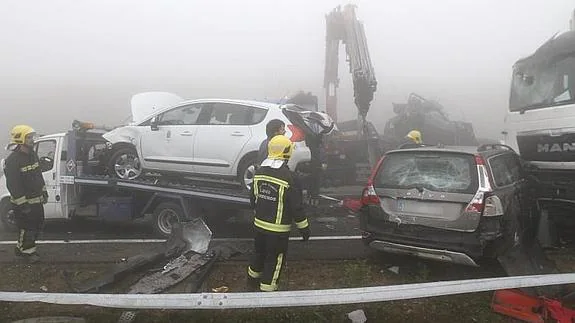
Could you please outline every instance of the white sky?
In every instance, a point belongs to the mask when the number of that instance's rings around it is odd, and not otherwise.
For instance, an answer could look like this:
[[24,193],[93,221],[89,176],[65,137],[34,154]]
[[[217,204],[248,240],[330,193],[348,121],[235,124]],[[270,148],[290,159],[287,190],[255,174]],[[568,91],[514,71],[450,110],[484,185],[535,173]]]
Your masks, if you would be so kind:
[[[132,94],[152,90],[172,91],[188,98],[211,97],[256,99],[276,98],[301,89],[314,92],[323,101],[325,14],[338,5],[346,2],[327,0],[246,0],[242,1],[120,0],[46,0],[14,1],[0,0],[0,135],[17,123],[29,123],[43,133],[67,130],[74,118],[109,124],[120,124],[129,114],[129,101]],[[381,126],[392,115],[391,102],[404,102],[411,91],[438,100],[445,105],[453,119],[472,121],[478,136],[498,137],[507,105],[511,66],[518,59],[531,53],[555,32],[567,30],[575,2],[567,0],[404,0],[400,1],[356,0],[358,17],[364,22],[372,59],[379,85],[368,119]],[[339,114],[342,121],[356,115],[350,76],[341,56]]]

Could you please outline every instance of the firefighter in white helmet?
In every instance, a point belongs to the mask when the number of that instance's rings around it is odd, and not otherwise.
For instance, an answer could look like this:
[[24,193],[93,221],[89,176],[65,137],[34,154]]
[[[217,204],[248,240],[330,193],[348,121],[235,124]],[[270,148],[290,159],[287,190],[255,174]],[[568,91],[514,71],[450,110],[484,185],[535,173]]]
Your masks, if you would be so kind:
[[29,262],[36,262],[40,259],[36,249],[36,241],[44,222],[44,209],[43,204],[47,202],[48,196],[43,178],[39,159],[34,149],[34,137],[36,133],[32,127],[25,125],[18,125],[13,128],[10,134],[11,143],[8,147],[13,152],[5,159],[4,170],[7,188],[11,196],[11,202],[14,213],[14,218],[19,234],[15,254]]

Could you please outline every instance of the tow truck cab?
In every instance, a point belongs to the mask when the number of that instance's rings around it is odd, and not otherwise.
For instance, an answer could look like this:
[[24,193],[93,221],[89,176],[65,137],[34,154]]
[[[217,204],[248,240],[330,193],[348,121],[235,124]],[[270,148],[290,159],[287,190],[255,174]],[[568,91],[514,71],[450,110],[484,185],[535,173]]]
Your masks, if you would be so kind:
[[[126,181],[107,177],[107,163],[110,147],[106,140],[101,136],[110,129],[95,129],[90,123],[74,122],[73,129],[67,132],[39,137],[35,145],[49,197],[44,207],[46,220],[64,220],[79,217],[98,218],[103,220],[128,222],[149,215],[153,215],[152,226],[158,235],[169,236],[173,222],[202,214],[218,205],[220,209],[229,206],[236,208],[249,207],[249,199],[242,191],[201,187],[194,185],[173,184],[159,180]],[[16,229],[10,196],[4,175],[0,179],[0,218],[4,228],[12,231]]]

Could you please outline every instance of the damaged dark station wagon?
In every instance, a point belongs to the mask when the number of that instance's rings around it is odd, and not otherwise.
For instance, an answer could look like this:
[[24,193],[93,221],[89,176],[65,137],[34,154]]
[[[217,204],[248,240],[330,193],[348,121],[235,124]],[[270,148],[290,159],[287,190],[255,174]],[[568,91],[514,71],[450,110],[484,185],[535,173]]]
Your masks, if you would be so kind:
[[416,148],[394,150],[386,153],[377,164],[362,195],[362,207],[360,213],[360,225],[364,242],[372,248],[386,252],[411,255],[423,258],[476,266],[479,259],[486,257],[493,258],[503,255],[514,246],[527,241],[533,236],[538,218],[537,205],[528,178],[523,169],[520,157],[509,147],[502,145],[484,145],[479,147],[435,147],[425,146]]

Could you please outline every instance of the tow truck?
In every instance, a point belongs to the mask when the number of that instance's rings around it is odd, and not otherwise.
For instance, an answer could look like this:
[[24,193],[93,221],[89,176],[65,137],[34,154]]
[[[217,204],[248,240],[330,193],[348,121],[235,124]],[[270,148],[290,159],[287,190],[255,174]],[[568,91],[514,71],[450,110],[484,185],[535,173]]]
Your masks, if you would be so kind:
[[[35,142],[35,150],[38,154],[49,197],[45,207],[45,220],[69,220],[79,218],[94,218],[103,220],[129,222],[151,214],[153,220],[149,221],[157,235],[168,237],[175,222],[189,220],[210,213],[229,209],[238,210],[250,208],[249,194],[240,188],[224,183],[205,182],[197,180],[191,181],[171,178],[150,176],[141,180],[123,180],[107,176],[106,168],[107,155],[110,150],[107,141],[101,136],[110,130],[95,126],[90,123],[74,121],[71,130],[67,132],[42,136]],[[0,219],[5,230],[12,231],[16,230],[12,206],[4,177],[0,181]]]

